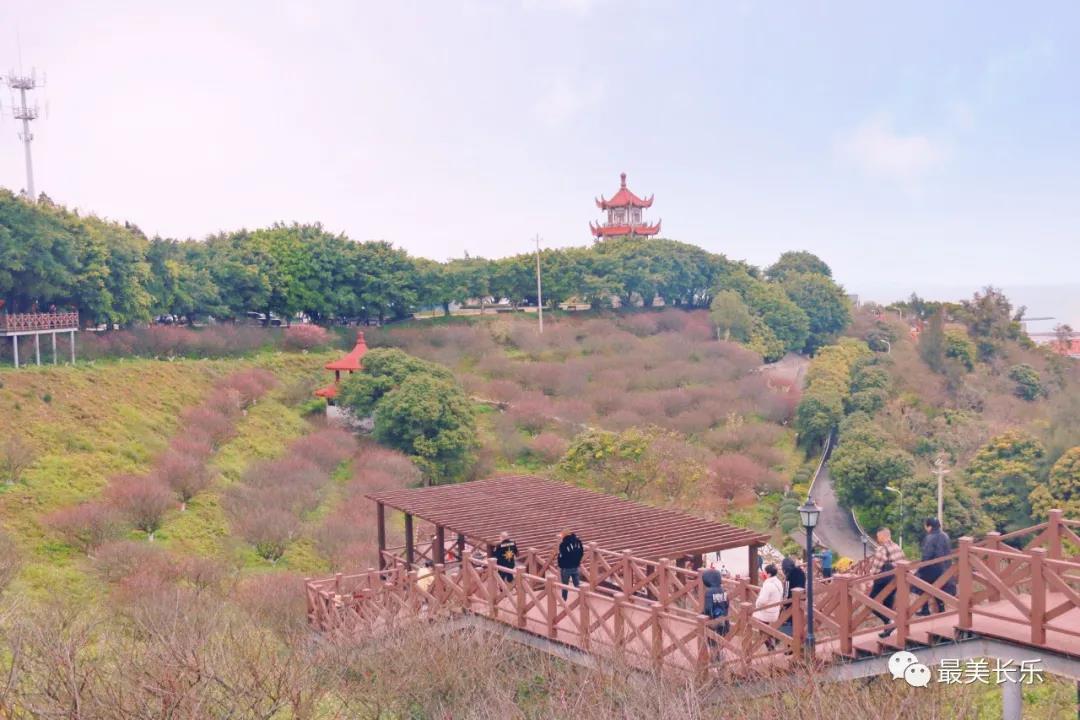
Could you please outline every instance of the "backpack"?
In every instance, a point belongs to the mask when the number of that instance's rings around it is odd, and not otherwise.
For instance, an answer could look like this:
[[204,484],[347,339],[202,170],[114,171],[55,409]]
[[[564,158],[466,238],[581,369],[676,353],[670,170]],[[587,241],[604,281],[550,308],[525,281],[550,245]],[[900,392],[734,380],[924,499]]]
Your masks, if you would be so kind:
[[[729,612],[729,603],[727,593],[722,589],[718,589],[710,594],[711,605],[709,617],[713,619],[726,618]],[[719,634],[724,635],[728,632],[730,625],[726,619],[724,622],[715,624],[715,629]]]

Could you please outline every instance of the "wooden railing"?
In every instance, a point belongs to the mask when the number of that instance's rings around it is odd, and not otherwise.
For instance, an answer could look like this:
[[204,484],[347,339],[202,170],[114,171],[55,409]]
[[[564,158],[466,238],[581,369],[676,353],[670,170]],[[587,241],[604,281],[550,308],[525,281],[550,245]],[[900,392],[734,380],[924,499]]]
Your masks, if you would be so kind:
[[78,312],[56,312],[49,313],[0,314],[0,332],[42,331],[57,330],[76,330],[79,326],[79,319]]
[[[470,613],[593,653],[618,657],[638,666],[666,666],[711,673],[769,672],[787,667],[790,657],[804,653],[807,618],[803,591],[794,589],[791,599],[771,605],[780,613],[777,622],[763,622],[754,616],[759,588],[742,579],[724,579],[730,605],[728,617],[713,621],[701,614],[703,593],[699,573],[664,561],[651,561],[589,545],[583,559],[581,588],[559,582],[551,550],[528,549],[515,569],[502,568],[468,545],[464,560],[410,568],[391,550],[384,557],[388,568],[306,582],[310,625],[322,632],[364,634],[398,623]],[[873,576],[841,574],[815,584],[815,638],[819,646],[830,643],[839,657],[854,657],[859,636],[875,638],[883,626],[892,630],[890,643],[901,648],[910,641],[925,642],[928,635],[920,632],[921,612],[933,611],[934,633],[971,632],[996,633],[1015,642],[1053,648],[1062,636],[1080,638],[1080,567],[1078,523],[1054,511],[1047,522],[1006,535],[991,534],[980,542],[961,537],[956,553],[926,562],[898,561],[894,570]],[[428,558],[433,548],[415,546],[414,558]],[[940,618],[952,619],[943,628]]]

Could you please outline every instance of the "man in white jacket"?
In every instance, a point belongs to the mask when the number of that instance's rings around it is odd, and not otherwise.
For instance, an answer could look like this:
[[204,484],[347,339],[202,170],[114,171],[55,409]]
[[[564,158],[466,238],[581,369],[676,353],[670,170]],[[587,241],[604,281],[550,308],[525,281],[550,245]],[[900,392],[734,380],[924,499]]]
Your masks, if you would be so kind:
[[[775,623],[779,618],[781,607],[779,603],[784,599],[784,586],[777,574],[777,568],[773,563],[765,566],[766,578],[762,585],[755,604],[756,609],[752,616],[757,620],[770,624]],[[775,640],[770,637],[766,637],[766,646],[771,650],[775,645]]]

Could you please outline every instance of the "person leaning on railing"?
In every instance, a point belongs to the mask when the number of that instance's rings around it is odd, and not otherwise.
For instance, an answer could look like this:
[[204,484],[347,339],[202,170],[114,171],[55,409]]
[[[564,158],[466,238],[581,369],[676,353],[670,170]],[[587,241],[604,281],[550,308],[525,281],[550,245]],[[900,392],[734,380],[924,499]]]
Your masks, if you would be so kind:
[[[781,602],[784,598],[784,584],[777,575],[778,571],[776,565],[770,563],[765,567],[766,579],[762,584],[755,605],[756,609],[753,614],[754,618],[760,621],[771,625],[779,619]],[[765,640],[766,647],[771,651],[775,646],[775,640],[771,637],[767,636]]]

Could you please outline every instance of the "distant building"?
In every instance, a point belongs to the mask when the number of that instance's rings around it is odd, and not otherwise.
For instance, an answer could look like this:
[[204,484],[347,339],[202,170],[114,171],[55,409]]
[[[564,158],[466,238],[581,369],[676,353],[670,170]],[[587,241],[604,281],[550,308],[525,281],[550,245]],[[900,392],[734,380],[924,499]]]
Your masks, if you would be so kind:
[[650,236],[659,233],[661,226],[660,220],[654,226],[643,222],[643,210],[651,207],[653,203],[653,195],[646,200],[637,196],[627,188],[625,172],[620,174],[621,182],[620,188],[610,200],[605,200],[602,196],[595,201],[598,208],[608,211],[605,224],[595,225],[590,221],[590,228],[594,236],[599,239],[610,237],[632,235]]
[[1066,343],[1055,340],[1048,344],[1057,353],[1071,358],[1080,359],[1080,338],[1072,338]]

